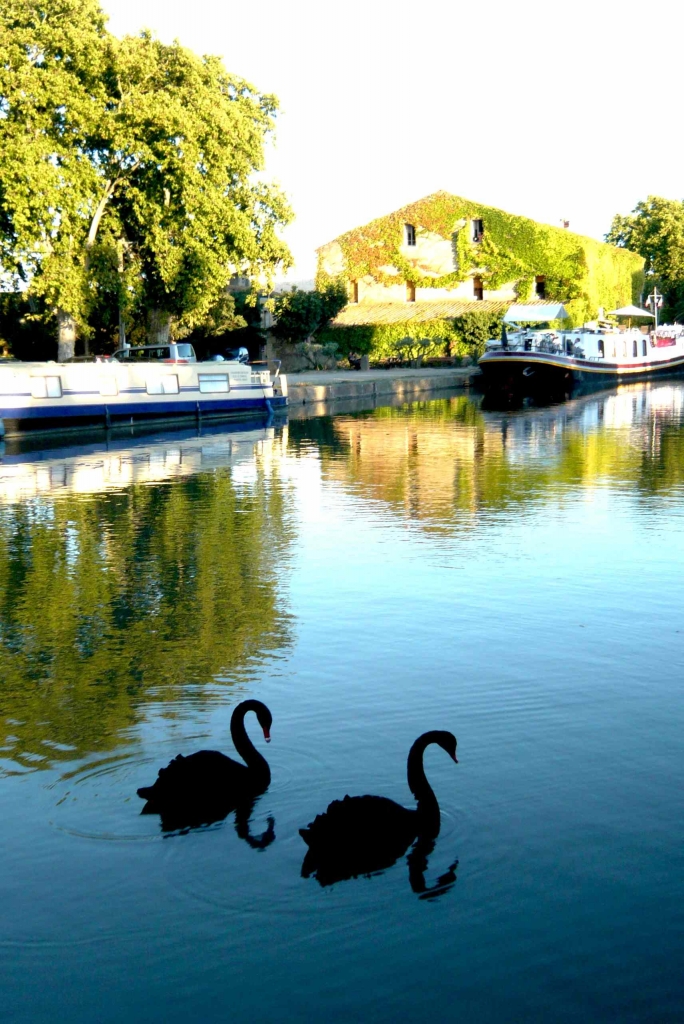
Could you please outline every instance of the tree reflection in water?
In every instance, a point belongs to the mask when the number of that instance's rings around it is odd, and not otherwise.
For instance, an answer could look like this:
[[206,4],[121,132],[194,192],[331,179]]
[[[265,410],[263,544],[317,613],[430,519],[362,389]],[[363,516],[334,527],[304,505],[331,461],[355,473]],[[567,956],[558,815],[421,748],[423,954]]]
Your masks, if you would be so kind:
[[[4,752],[13,770],[24,770],[116,748],[118,735],[144,718],[151,700],[169,708],[180,695],[203,701],[203,685],[220,675],[246,679],[254,659],[279,653],[291,643],[290,621],[279,597],[281,575],[293,537],[287,484],[271,475],[277,471],[254,458],[253,484],[239,488],[226,468],[162,482],[154,486],[129,485],[105,494],[42,496],[0,507],[0,712],[6,722]],[[370,499],[433,535],[475,530],[483,514],[555,502],[572,487],[631,483],[637,496],[648,502],[684,484],[683,390],[679,384],[635,385],[546,408],[499,413],[482,411],[479,401],[466,395],[349,415],[290,423],[287,458],[293,466],[302,458],[315,467],[323,486],[334,483],[346,498]]]
[[161,486],[131,486],[117,493],[49,496],[0,508],[0,711],[5,726],[4,755],[14,772],[78,758],[86,753],[115,749],[122,732],[143,719],[149,701],[166,705],[172,715],[174,701],[183,694],[203,703],[203,685],[224,674],[239,682],[253,659],[276,654],[291,643],[290,619],[280,597],[282,568],[293,536],[287,513],[288,491],[274,482],[267,467],[257,465],[249,487],[237,487],[226,468],[168,482]]

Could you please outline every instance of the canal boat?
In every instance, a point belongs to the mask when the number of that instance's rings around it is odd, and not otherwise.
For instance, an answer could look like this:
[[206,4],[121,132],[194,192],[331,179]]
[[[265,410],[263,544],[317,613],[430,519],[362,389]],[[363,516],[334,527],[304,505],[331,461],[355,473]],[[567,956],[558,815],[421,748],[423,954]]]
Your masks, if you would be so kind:
[[245,350],[241,350],[236,358],[198,361],[190,343],[171,343],[166,345],[123,347],[110,356],[64,362],[24,362],[12,360],[0,361],[0,436],[30,430],[50,430],[91,425],[109,426],[150,421],[174,421],[189,417],[233,419],[263,412],[267,417],[287,404],[287,381],[277,367],[273,375],[268,368],[248,364]]
[[578,385],[593,387],[611,387],[618,384],[677,374],[684,371],[684,325],[663,325],[645,332],[638,328],[624,328],[599,320],[574,329],[535,329],[532,324],[566,319],[567,313],[561,304],[527,305],[513,305],[506,314],[501,337],[489,341],[479,363],[485,387],[514,390],[532,394],[566,392]]

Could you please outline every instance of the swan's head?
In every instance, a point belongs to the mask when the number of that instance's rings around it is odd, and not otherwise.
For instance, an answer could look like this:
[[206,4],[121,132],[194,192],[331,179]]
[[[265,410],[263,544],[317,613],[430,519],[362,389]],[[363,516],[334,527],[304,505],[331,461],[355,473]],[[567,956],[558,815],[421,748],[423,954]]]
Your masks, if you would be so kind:
[[455,763],[459,763],[456,756],[457,741],[455,736],[451,733],[447,731],[434,731],[432,741],[439,745],[452,759]]
[[272,722],[272,715],[269,709],[261,701],[254,699],[250,699],[240,703],[234,710],[231,722],[231,730],[237,722],[241,724],[246,714],[250,712],[254,712],[261,727],[266,741],[270,743],[270,729]]
[[269,709],[263,704],[259,702],[254,702],[259,705],[255,709],[258,721],[263,731],[264,737],[268,744],[270,741],[270,730],[272,723],[272,715]]

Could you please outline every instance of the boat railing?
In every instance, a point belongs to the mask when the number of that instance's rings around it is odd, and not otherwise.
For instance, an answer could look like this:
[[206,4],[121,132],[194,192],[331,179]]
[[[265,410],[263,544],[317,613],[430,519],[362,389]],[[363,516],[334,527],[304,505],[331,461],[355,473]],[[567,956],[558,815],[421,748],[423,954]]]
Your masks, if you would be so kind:
[[566,338],[564,339],[553,333],[549,332],[544,334],[527,334],[509,337],[506,344],[498,340],[490,342],[488,347],[500,350],[522,351],[543,354],[566,355],[584,359],[584,350],[578,341]]

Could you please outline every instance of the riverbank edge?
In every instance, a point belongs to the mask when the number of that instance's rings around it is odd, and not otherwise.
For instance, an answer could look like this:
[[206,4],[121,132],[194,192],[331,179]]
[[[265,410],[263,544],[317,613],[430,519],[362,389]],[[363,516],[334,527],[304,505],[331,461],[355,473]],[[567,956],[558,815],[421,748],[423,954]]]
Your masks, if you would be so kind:
[[361,399],[396,398],[409,400],[427,392],[470,387],[472,378],[480,373],[477,366],[446,369],[399,369],[356,371],[314,371],[287,375],[289,406],[332,402],[349,399]]

